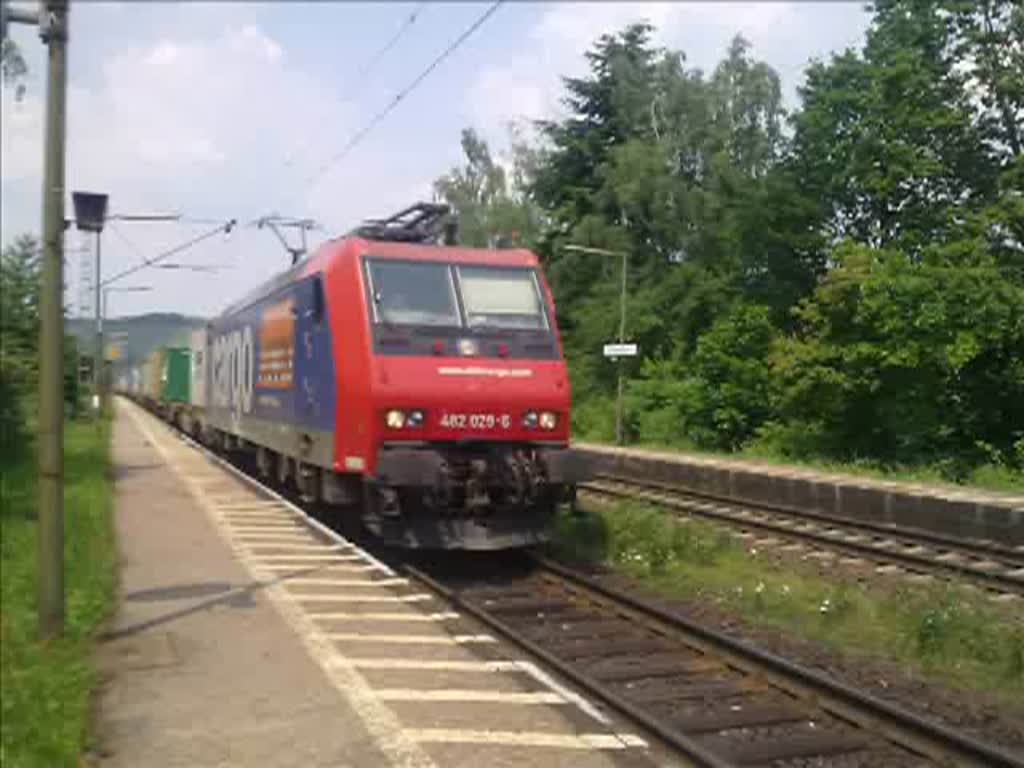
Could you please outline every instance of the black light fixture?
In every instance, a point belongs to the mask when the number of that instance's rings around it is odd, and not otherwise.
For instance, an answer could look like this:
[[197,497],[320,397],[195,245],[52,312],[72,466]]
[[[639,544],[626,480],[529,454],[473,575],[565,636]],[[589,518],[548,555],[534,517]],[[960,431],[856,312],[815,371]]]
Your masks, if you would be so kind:
[[108,195],[99,193],[74,191],[72,195],[75,214],[75,222],[78,230],[98,233],[102,232],[106,214]]

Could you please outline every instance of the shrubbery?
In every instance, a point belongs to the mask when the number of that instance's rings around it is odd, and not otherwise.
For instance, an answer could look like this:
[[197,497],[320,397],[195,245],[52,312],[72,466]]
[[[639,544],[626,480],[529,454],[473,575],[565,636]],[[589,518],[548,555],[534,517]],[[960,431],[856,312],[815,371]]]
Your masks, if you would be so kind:
[[[40,244],[33,236],[22,235],[0,253],[0,458],[11,458],[30,444],[27,438],[34,410],[38,386],[39,296],[40,284]],[[65,410],[71,417],[80,411],[80,395],[77,377],[77,352],[74,337],[64,336],[64,392]]]

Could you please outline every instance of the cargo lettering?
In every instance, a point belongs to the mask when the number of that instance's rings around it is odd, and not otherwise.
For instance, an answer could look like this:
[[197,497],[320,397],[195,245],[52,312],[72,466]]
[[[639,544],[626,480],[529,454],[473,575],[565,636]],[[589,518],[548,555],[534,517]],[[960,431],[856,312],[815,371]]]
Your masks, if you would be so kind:
[[230,408],[237,419],[243,413],[251,413],[253,404],[254,359],[253,333],[249,325],[217,337],[213,342],[212,353],[212,372],[213,402],[215,407]]

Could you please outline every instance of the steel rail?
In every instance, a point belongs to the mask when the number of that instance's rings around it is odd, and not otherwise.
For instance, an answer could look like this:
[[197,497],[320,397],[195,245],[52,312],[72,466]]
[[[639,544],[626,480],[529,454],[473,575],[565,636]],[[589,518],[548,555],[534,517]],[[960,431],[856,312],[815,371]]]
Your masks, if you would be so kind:
[[[871,721],[883,724],[898,733],[906,733],[939,749],[942,753],[980,765],[996,768],[1024,768],[1024,760],[1000,748],[989,745],[949,727],[920,716],[870,694],[735,638],[663,609],[643,599],[606,585],[538,555],[535,560],[544,570],[612,602],[657,621],[672,629],[694,637],[718,650],[745,662],[751,663],[778,678],[794,681],[800,686],[843,706],[838,715],[849,717],[852,711],[862,713]],[[919,749],[918,744],[910,744],[912,748]],[[828,708],[826,700],[821,704]]]
[[406,564],[403,572],[463,611],[497,632],[577,685],[605,702],[640,725],[659,739],[679,751],[702,768],[730,768],[732,764],[711,753],[696,740],[681,733],[669,724],[655,717],[616,694],[606,686],[586,675],[523,635],[507,624],[446,587],[418,568]]
[[[780,523],[753,519],[729,512],[711,510],[703,507],[704,501],[688,500],[689,492],[671,489],[646,490],[644,482],[629,480],[617,479],[611,482],[624,486],[640,486],[641,491],[613,488],[598,482],[589,482],[580,485],[578,490],[623,499],[637,499],[663,505],[679,511],[736,527],[755,529],[787,539],[809,541],[823,547],[886,562],[898,563],[916,571],[927,573],[943,572],[964,578],[992,590],[1004,593],[1024,594],[1024,580],[1004,573],[983,570],[966,562],[945,562],[925,555],[893,550],[868,543],[840,539],[818,532],[795,529]],[[889,539],[905,539],[907,545],[921,545],[909,533],[886,533]],[[969,547],[955,547],[943,545],[947,551],[973,558]],[[995,563],[1008,570],[1024,566],[1024,562],[1006,561]],[[840,523],[829,520],[831,527],[856,529],[857,522]],[[748,505],[744,502],[718,499],[716,503],[742,508]]]
[[603,472],[596,475],[597,479],[636,485],[706,500],[712,502],[734,505],[838,527],[857,527],[875,535],[912,538],[920,542],[926,542],[933,546],[968,551],[989,557],[1014,559],[1024,566],[1024,546],[1018,549],[988,540],[966,539],[910,526],[879,522],[801,508],[782,503],[770,503],[733,497],[659,481]]

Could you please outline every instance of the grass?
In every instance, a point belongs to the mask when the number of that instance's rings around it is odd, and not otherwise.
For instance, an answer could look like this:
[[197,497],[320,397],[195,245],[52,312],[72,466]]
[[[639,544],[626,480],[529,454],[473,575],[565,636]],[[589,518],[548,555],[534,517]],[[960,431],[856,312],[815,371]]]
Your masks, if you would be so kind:
[[37,509],[34,453],[30,450],[4,461],[2,484],[3,505],[0,514],[0,565],[2,569],[0,615],[0,763],[6,768],[29,766],[74,766],[87,741],[90,695],[97,679],[90,663],[95,633],[111,607],[115,575],[115,551],[111,520],[112,496],[109,474],[109,425],[100,436],[92,423],[70,422],[65,426],[65,550],[66,626],[64,637],[48,642],[39,641],[36,614]]
[[1024,623],[989,605],[984,597],[950,586],[884,588],[862,584],[838,576],[826,578],[810,567],[788,561],[776,562],[717,527],[697,521],[681,520],[655,509],[625,504],[599,508],[583,517],[563,516],[557,521],[552,544],[559,555],[589,562],[603,562],[667,595],[714,606],[740,616],[757,626],[778,628],[793,636],[810,639],[839,652],[896,661],[929,679],[963,689],[988,691],[1019,704],[1024,690]]

